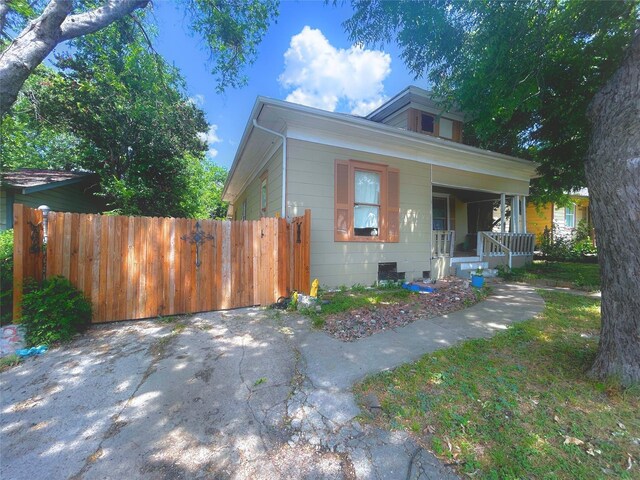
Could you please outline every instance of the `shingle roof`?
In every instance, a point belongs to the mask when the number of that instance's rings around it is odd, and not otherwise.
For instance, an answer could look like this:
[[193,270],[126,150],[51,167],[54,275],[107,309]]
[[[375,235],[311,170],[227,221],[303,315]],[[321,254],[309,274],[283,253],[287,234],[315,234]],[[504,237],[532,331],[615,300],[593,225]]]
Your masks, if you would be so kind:
[[2,174],[2,184],[17,188],[29,188],[52,184],[59,182],[72,183],[79,182],[94,175],[92,172],[75,172],[55,170],[39,169],[28,169],[20,169]]

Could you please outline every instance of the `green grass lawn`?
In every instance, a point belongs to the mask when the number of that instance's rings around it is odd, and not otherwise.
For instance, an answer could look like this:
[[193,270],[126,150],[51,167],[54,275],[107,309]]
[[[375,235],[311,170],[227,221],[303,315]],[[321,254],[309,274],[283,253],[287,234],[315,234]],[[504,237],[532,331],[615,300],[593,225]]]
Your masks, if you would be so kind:
[[505,276],[505,279],[526,282],[532,280],[548,280],[552,282],[557,282],[590,291],[600,290],[600,273],[598,264],[566,262],[557,262],[535,261],[533,263],[521,268],[514,268],[510,273]]
[[542,292],[547,305],[540,317],[517,324],[491,339],[474,340],[425,356],[419,361],[370,378],[355,388],[358,396],[374,392],[381,401],[383,415],[362,418],[391,429],[405,429],[413,432],[418,441],[463,474],[469,474],[473,478],[561,478],[565,479],[618,478],[640,478],[640,387],[624,390],[614,383],[601,383],[587,379],[585,373],[595,356],[599,326],[599,300],[555,292]]

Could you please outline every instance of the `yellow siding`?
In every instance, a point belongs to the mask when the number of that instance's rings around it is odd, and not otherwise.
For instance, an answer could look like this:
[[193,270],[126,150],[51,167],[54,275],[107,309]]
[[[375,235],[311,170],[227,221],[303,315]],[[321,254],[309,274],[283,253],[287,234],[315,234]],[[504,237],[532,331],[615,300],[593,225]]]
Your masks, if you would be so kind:
[[526,227],[528,233],[532,233],[536,235],[536,242],[539,244],[542,235],[546,226],[551,230],[553,221],[553,213],[552,204],[546,204],[537,208],[533,203],[528,203],[526,210]]
[[260,198],[261,178],[264,172],[267,172],[267,217],[274,217],[280,214],[281,210],[282,188],[282,148],[279,148],[272,156],[263,168],[258,172],[256,177],[251,181],[249,185],[237,198],[233,205],[233,220],[242,220],[242,204],[247,199],[247,213],[246,220],[254,220],[259,219],[261,215],[260,206]]
[[[553,203],[548,203],[538,208],[530,202],[527,206],[527,231],[536,235],[537,242],[539,242],[546,226],[550,230],[554,224],[558,234],[562,236],[571,236],[575,228],[571,228],[565,227],[565,211],[564,207],[560,207],[554,208]],[[589,199],[584,197],[572,197],[572,201],[576,204],[576,227],[581,220],[588,221],[588,213]]]
[[[378,262],[397,262],[398,270],[405,273],[408,280],[422,276],[423,271],[430,270],[431,232],[431,183],[429,166],[415,162],[295,140],[288,140],[287,202],[288,216],[302,215],[305,209],[310,208],[312,212],[311,277],[318,278],[321,284],[331,286],[361,284],[369,285],[377,281]],[[355,160],[385,164],[400,169],[400,193],[401,215],[400,243],[345,242],[334,242],[334,163],[336,159]]]

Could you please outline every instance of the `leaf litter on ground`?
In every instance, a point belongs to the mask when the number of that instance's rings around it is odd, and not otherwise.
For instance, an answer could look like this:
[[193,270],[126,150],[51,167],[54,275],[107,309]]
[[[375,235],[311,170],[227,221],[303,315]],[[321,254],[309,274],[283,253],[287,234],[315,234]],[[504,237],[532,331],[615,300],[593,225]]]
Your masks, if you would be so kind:
[[327,333],[340,340],[350,342],[384,331],[407,325],[419,319],[426,319],[443,315],[466,308],[478,302],[482,298],[476,289],[470,287],[468,280],[454,277],[450,277],[428,286],[435,287],[436,291],[431,293],[415,293],[404,298],[400,298],[393,301],[377,303],[330,315],[325,318],[324,329]]

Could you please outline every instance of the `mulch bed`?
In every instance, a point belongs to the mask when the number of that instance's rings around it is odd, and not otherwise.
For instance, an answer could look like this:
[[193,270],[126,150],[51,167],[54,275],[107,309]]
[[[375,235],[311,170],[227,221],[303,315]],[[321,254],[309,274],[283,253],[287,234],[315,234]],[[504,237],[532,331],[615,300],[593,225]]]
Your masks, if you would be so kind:
[[416,320],[440,316],[466,308],[471,304],[477,303],[478,298],[473,288],[469,286],[469,281],[453,277],[449,277],[432,286],[438,290],[434,293],[417,293],[394,304],[380,304],[331,315],[325,319],[324,329],[327,333],[340,340],[350,342],[383,331],[406,325]]

